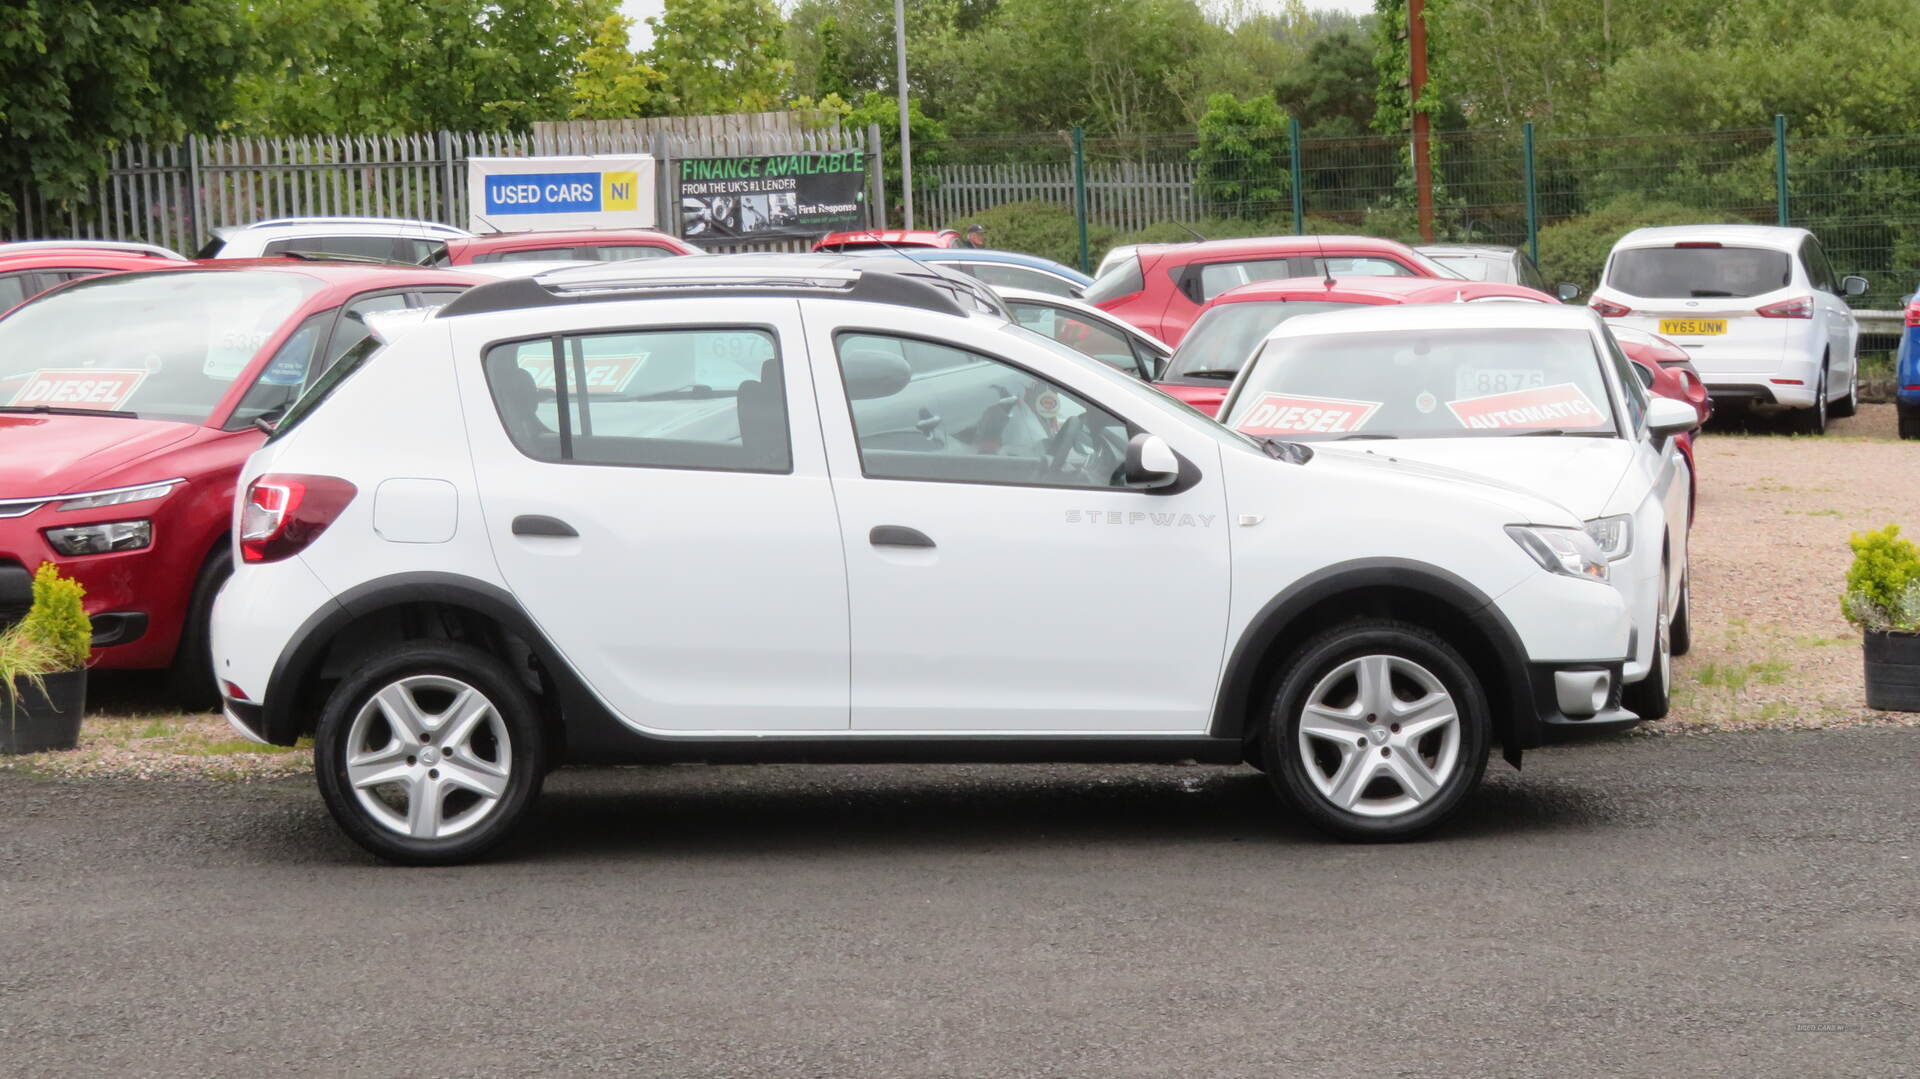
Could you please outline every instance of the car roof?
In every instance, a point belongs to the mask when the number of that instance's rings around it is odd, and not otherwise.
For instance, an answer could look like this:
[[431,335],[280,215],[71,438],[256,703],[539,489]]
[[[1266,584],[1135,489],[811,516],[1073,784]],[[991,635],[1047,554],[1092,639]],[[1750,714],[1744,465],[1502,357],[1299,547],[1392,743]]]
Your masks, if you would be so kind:
[[927,230],[882,229],[878,230],[856,230],[830,233],[817,240],[814,247],[834,244],[855,243],[938,246],[958,236],[957,229]]
[[1443,302],[1457,298],[1465,300],[1502,297],[1558,303],[1555,299],[1537,290],[1503,283],[1431,278],[1362,276],[1335,277],[1330,287],[1327,279],[1314,277],[1268,280],[1238,286],[1213,298],[1208,305],[1242,302],[1302,301],[1323,298],[1363,297],[1393,303]]
[[664,231],[641,228],[622,228],[590,229],[530,230],[491,233],[449,238],[448,247],[474,250],[505,249],[523,247],[580,246],[628,241],[650,241],[655,245],[664,240],[668,246],[686,246],[679,239]]
[[1423,254],[1436,257],[1440,256],[1494,258],[1510,258],[1518,254],[1518,249],[1512,246],[1498,245],[1435,244],[1437,245],[1417,245],[1414,249]]
[[1323,250],[1331,254],[1405,253],[1413,249],[1397,241],[1358,235],[1281,235],[1139,246],[1139,253],[1190,261],[1217,256],[1231,257],[1267,254],[1296,255],[1318,254]]
[[1448,303],[1400,304],[1359,310],[1304,314],[1282,322],[1268,335],[1267,340],[1337,333],[1355,333],[1418,329],[1484,328],[1489,329],[1578,329],[1590,332],[1597,327],[1598,316],[1582,306],[1536,303],[1456,304]]
[[327,286],[356,291],[366,287],[444,284],[470,286],[494,279],[457,269],[440,269],[392,264],[320,260],[303,261],[280,258],[259,258],[255,259],[201,260],[182,268],[182,272],[208,272],[261,271],[306,276],[319,280]]
[[213,234],[223,239],[230,239],[243,234],[270,233],[293,233],[316,236],[337,235],[384,235],[407,236],[418,233],[444,239],[463,238],[472,235],[465,230],[441,223],[421,220],[363,217],[298,217],[269,219],[239,226],[222,226],[212,229]]
[[1790,251],[1796,250],[1810,233],[1805,229],[1789,227],[1750,225],[1696,225],[1651,227],[1632,230],[1615,243],[1615,249],[1666,246],[1684,242],[1717,242],[1745,246],[1754,246]]
[[1042,257],[1024,253],[991,249],[957,248],[921,248],[902,252],[906,257],[924,261],[996,263],[1045,270],[1084,284],[1091,284],[1091,278],[1070,266]]
[[104,256],[111,256],[138,261],[157,259],[185,262],[186,257],[170,249],[148,243],[75,239],[46,240],[0,243],[0,258],[47,256],[70,260],[76,257],[98,258]]

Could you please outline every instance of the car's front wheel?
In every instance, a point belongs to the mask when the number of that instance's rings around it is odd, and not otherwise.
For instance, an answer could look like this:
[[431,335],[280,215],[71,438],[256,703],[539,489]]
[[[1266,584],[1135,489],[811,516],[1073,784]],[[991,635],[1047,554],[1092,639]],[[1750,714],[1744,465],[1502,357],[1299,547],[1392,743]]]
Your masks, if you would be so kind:
[[1672,639],[1667,594],[1668,579],[1663,572],[1654,627],[1654,640],[1649,672],[1641,680],[1623,687],[1622,704],[1644,720],[1664,719],[1670,712]]
[[1490,736],[1489,710],[1477,679],[1459,654],[1431,630],[1398,621],[1368,619],[1346,623],[1307,642],[1279,680],[1262,746],[1268,773],[1276,788],[1322,829],[1349,839],[1384,840],[1407,838],[1435,826],[1457,807],[1483,775]]
[[537,713],[526,692],[492,656],[466,646],[444,642],[411,644],[344,681],[329,697],[315,732],[315,765],[320,790],[333,817],[354,841],[384,859],[405,864],[446,864],[472,860],[500,841],[520,820],[537,795],[545,772],[545,747]]

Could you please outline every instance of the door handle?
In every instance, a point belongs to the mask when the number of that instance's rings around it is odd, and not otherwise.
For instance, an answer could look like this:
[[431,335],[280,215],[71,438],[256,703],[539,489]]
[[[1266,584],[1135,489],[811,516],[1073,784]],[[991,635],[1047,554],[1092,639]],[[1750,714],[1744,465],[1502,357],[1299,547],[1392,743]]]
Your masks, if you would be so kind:
[[894,525],[875,526],[869,533],[870,545],[933,549],[936,545],[930,537],[916,529]]
[[512,534],[520,536],[555,537],[578,537],[577,531],[569,524],[557,518],[544,515],[520,515],[513,519],[511,528]]

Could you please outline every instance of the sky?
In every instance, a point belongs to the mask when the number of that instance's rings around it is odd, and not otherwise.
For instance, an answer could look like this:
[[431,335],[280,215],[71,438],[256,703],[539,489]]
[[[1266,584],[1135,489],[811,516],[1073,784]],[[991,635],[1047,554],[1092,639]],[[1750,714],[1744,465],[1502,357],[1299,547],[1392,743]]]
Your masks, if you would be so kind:
[[[634,48],[644,48],[651,44],[651,28],[645,23],[646,18],[659,16],[663,5],[662,0],[622,0],[622,8],[625,14],[635,21],[632,37]],[[1372,11],[1374,0],[1306,0],[1305,6],[1311,10],[1343,11],[1352,14],[1362,14]]]

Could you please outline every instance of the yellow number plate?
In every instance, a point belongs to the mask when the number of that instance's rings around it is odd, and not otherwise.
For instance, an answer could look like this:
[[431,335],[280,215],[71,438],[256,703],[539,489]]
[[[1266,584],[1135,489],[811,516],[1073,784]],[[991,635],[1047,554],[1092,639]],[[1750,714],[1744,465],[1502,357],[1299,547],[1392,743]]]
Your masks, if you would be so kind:
[[1725,319],[1661,319],[1660,324],[1660,333],[1679,335],[1718,335],[1726,333],[1727,323]]

